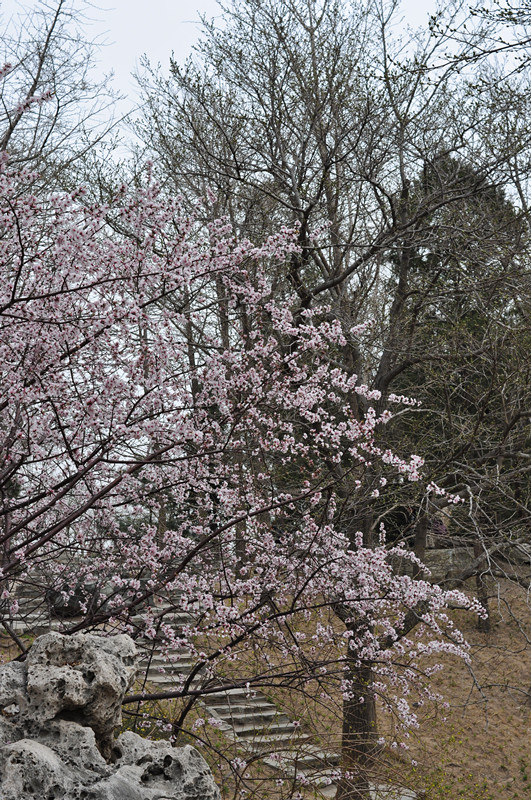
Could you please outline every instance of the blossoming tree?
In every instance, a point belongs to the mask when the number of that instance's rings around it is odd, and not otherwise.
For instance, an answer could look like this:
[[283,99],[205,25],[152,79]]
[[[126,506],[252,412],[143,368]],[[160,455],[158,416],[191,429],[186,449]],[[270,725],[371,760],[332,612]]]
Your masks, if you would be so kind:
[[[382,693],[406,729],[416,721],[406,697],[422,675],[422,657],[446,650],[465,657],[466,645],[444,612],[449,601],[468,605],[466,598],[399,573],[392,564],[411,555],[380,540],[369,545],[349,525],[349,516],[363,493],[367,474],[382,485],[389,479],[419,480],[420,457],[403,459],[375,443],[375,431],[392,416],[369,411],[361,421],[351,412],[355,396],[378,397],[334,365],[333,352],[344,344],[345,331],[320,308],[293,319],[290,293],[275,290],[272,268],[296,249],[294,232],[284,229],[259,247],[236,239],[227,223],[219,220],[205,230],[149,181],[134,193],[124,189],[109,206],[88,206],[82,192],[39,198],[31,193],[32,173],[11,170],[6,158],[0,164],[0,359],[1,381],[0,426],[0,622],[23,650],[25,646],[12,626],[21,590],[76,606],[76,617],[65,630],[87,630],[108,624],[157,641],[161,647],[187,647],[197,664],[166,696],[194,698],[219,686],[218,666],[231,662],[231,685],[259,686],[265,675],[247,676],[237,661],[244,647],[258,637],[272,646],[267,682],[296,686],[330,675],[355,707],[366,691]],[[347,769],[369,755],[367,720],[344,733]],[[190,611],[191,623],[183,628],[170,624],[170,610]],[[322,621],[330,608],[342,622],[341,629]],[[314,620],[311,638],[300,629],[300,620]]]

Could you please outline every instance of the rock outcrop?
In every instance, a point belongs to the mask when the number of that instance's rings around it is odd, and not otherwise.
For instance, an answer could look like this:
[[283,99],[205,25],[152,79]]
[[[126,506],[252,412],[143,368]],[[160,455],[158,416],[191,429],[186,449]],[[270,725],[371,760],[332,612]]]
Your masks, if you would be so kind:
[[87,634],[64,636],[57,633],[50,633],[36,639],[24,663],[13,662],[0,666],[0,799],[5,800],[172,800],[219,800],[220,795],[206,762],[193,747],[174,748],[168,742],[147,740],[131,732],[126,732],[114,740],[114,728],[121,723],[121,701],[136,676],[136,649],[132,640],[125,634],[108,638]]

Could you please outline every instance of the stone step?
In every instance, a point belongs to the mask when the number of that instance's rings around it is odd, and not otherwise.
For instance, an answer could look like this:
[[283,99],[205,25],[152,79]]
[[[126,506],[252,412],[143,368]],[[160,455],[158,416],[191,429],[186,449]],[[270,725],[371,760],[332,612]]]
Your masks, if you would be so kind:
[[247,744],[251,752],[258,754],[270,752],[271,753],[288,749],[295,744],[297,748],[310,742],[310,736],[296,729],[289,732],[277,733],[262,733],[258,735]]
[[197,664],[193,661],[184,661],[179,665],[173,665],[172,668],[164,669],[156,667],[152,667],[146,671],[144,671],[150,678],[154,676],[161,678],[161,679],[165,677],[169,680],[173,677],[171,676],[187,674],[191,672]]
[[[276,709],[262,709],[261,711],[249,710],[243,713],[238,714],[229,712],[223,713],[217,707],[216,712],[217,716],[229,724],[236,730],[236,727],[242,725],[253,725],[257,729],[268,727],[272,722],[280,724],[293,726],[293,724],[286,715],[278,713]],[[212,707],[207,705],[207,709]]]
[[[148,694],[152,692],[155,693],[161,692],[166,693],[180,693],[184,684],[184,681],[179,681],[175,678],[172,680],[162,680],[155,678],[149,678],[144,685],[143,691],[147,692]],[[188,685],[188,690],[200,689],[201,682],[195,679]],[[228,725],[226,730],[233,730]]]
[[325,751],[313,745],[309,745],[303,749],[299,748],[296,753],[292,750],[276,751],[275,755],[282,760],[285,765],[298,772],[307,774],[313,771],[320,773],[324,770],[329,773],[331,767],[338,766],[341,760],[341,754],[333,751]]
[[[161,614],[157,611],[154,615],[155,623],[161,618],[164,625],[168,626],[175,630],[178,630],[184,627],[193,625],[195,622],[194,618],[189,615],[185,612],[169,612],[166,614]],[[140,628],[145,622],[145,616],[142,614],[136,614],[131,617],[131,623],[139,626]]]
[[30,603],[36,605],[43,603],[43,589],[34,589],[28,586],[19,586],[14,590],[13,594],[15,594],[20,605]]
[[231,726],[238,737],[244,739],[248,739],[257,735],[266,736],[276,735],[283,736],[286,741],[291,739],[296,728],[292,721],[286,718],[286,721],[272,721],[264,724],[248,722],[235,723]]
[[142,667],[148,664],[159,667],[165,667],[177,664],[183,660],[197,661],[196,657],[190,652],[189,648],[180,648],[173,650],[166,656],[155,653],[151,650],[140,650],[139,646],[140,654],[140,666]]
[[266,713],[271,714],[280,713],[276,708],[266,701],[260,701],[245,703],[241,702],[237,704],[231,703],[211,702],[207,696],[203,702],[221,717],[226,717],[242,715]]
[[[173,679],[170,677],[162,675],[147,675],[147,683],[157,686],[158,691],[171,691],[175,689],[176,685],[180,685],[181,682],[177,682],[174,677]],[[182,673],[183,678],[186,673]]]
[[172,676],[187,674],[192,671],[196,663],[191,661],[189,662],[184,662],[180,665],[173,665],[173,668],[169,669],[165,669],[157,667],[151,667],[147,670],[140,671],[143,674],[147,674],[150,678],[153,676],[163,679],[165,676],[168,680],[172,680]]
[[333,768],[321,768],[320,770],[304,769],[298,769],[290,773],[290,769],[283,765],[282,769],[296,779],[301,780],[306,783],[307,782],[317,787],[330,786],[334,780],[337,780],[337,769]]
[[[156,660],[158,661],[146,659],[140,662],[140,669],[145,671],[152,672],[156,674],[166,674],[170,675],[175,672],[181,672],[185,669],[190,670],[194,668],[198,663],[198,659],[193,655],[187,652],[180,655],[172,661]],[[201,669],[204,669],[204,665],[201,665]]]
[[211,705],[218,705],[222,706],[229,705],[235,706],[238,705],[265,704],[269,706],[274,705],[262,694],[257,692],[250,694],[248,690],[244,688],[237,688],[235,689],[219,689],[211,693],[207,696],[208,700]]
[[48,615],[32,613],[30,614],[18,614],[17,617],[9,621],[10,625],[16,633],[30,633],[38,635],[52,631],[59,631],[63,630],[70,624],[74,623],[75,619],[64,620],[50,619]]
[[222,688],[205,696],[205,700],[211,701],[212,700],[216,700],[220,698],[248,698],[251,700],[256,697],[264,698],[262,697],[264,696],[245,687],[234,688],[226,689]]

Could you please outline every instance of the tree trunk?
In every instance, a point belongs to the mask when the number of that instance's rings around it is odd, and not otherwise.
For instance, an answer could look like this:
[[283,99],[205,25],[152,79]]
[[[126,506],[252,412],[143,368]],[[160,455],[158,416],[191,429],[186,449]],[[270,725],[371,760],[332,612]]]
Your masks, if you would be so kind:
[[[428,519],[426,514],[422,510],[419,514],[414,531],[414,553],[424,564],[427,541]],[[413,578],[418,579],[422,577],[422,570],[416,563],[413,568]]]
[[352,684],[352,698],[345,699],[343,705],[342,753],[342,767],[348,774],[340,780],[335,800],[370,800],[369,784],[369,776],[375,765],[377,746],[376,708],[374,694],[369,688],[373,677],[370,665],[359,667],[351,665],[347,674]]
[[[344,677],[351,682],[351,697],[343,700],[343,708],[341,759],[342,769],[348,774],[339,781],[335,800],[370,800],[369,783],[369,774],[374,766],[376,751],[377,723],[375,699],[370,687],[373,677],[371,664],[356,665],[354,659],[347,656],[347,670]],[[349,534],[352,542],[356,531],[362,531],[364,547],[371,547],[374,543],[374,534],[373,529],[374,513],[370,506],[362,505],[351,519]],[[337,603],[335,609],[354,639],[360,636],[355,621],[350,618],[350,610]]]

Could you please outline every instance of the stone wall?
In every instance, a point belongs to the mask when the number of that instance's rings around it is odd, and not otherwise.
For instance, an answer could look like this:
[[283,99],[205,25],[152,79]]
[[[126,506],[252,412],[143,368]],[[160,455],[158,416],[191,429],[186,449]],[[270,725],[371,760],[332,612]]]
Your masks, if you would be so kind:
[[[430,575],[426,574],[426,579],[433,583],[440,583],[444,585],[445,580],[450,580],[466,570],[472,565],[475,559],[473,548],[461,547],[454,548],[427,549],[425,554],[424,563],[430,571]],[[398,559],[394,558],[392,563],[399,572],[412,575],[414,570],[412,563],[406,558]]]

